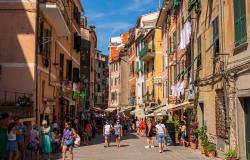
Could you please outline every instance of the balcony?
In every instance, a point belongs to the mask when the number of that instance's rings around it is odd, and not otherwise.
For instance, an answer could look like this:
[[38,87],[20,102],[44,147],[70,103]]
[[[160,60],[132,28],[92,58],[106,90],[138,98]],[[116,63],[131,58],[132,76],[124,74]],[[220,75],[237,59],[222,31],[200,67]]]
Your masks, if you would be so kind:
[[58,36],[69,36],[70,34],[70,20],[67,13],[65,6],[62,1],[63,0],[40,0],[40,8],[44,16],[54,28],[55,29]]
[[141,60],[146,61],[148,61],[154,58],[155,54],[155,50],[148,47],[148,45],[146,45],[139,53],[139,55],[141,59]]
[[21,93],[17,92],[4,91],[0,91],[0,111],[1,113],[6,112],[10,114],[11,116],[16,117],[16,116],[22,118],[33,118],[34,116],[34,111],[32,99],[32,94]]

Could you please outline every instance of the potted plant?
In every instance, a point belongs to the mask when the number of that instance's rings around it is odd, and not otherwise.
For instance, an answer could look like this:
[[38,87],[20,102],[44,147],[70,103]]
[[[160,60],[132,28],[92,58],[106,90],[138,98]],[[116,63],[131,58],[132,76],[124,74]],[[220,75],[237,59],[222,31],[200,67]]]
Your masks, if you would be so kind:
[[173,119],[175,120],[173,121],[175,126],[175,139],[176,143],[180,144],[178,143],[180,143],[179,139],[180,129],[180,121],[178,116],[176,114]]
[[210,143],[209,145],[208,143],[208,145],[204,147],[206,156],[211,157],[209,158],[214,158],[216,154],[216,146],[215,145]]
[[199,138],[201,142],[200,149],[202,154],[206,154],[205,153],[204,147],[208,145],[208,139],[207,132],[207,128],[208,127],[204,126],[202,127],[198,130],[198,132]]
[[239,160],[237,157],[237,151],[235,149],[231,149],[231,147],[225,154],[225,160]]

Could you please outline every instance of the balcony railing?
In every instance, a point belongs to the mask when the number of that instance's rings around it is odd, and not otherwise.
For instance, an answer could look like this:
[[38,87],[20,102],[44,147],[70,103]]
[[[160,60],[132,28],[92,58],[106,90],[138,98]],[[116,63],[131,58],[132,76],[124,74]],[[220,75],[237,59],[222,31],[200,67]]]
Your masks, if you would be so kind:
[[10,114],[12,116],[17,116],[21,118],[32,118],[34,117],[32,97],[32,94],[16,92],[4,91],[0,91],[0,112],[6,112]]
[[153,44],[151,49],[147,44],[139,53],[140,58],[144,61],[146,61],[152,59],[154,56],[154,52],[155,52]]

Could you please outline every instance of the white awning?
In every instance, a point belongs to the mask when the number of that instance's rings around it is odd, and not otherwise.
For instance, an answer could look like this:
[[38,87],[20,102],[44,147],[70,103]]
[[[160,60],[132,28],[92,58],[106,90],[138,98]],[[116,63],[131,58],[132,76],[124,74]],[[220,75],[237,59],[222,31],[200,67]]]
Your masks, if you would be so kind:
[[[165,111],[165,113],[161,112],[160,112],[156,114],[157,117],[162,116],[166,116],[167,115]],[[146,115],[146,117],[154,117],[156,115],[153,113]]]
[[160,108],[154,111],[157,113],[163,111],[168,111],[166,112],[170,111],[182,109],[182,108],[190,106],[192,103],[193,102],[184,102],[180,104],[175,104],[177,105],[173,104],[170,104],[164,107]]
[[96,111],[99,111],[104,112],[106,111],[102,109],[97,107],[92,107],[90,108]]
[[108,108],[106,109],[105,110],[105,111],[110,112],[112,112],[116,110],[118,108]]

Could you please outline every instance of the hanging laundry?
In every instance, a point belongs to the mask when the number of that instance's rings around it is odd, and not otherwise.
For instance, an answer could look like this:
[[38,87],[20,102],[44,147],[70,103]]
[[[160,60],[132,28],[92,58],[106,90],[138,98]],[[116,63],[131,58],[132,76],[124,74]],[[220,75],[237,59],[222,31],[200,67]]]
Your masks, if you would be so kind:
[[188,20],[184,25],[184,26],[181,32],[181,36],[180,49],[185,49],[187,45],[188,45],[190,41],[191,31],[191,24]]

